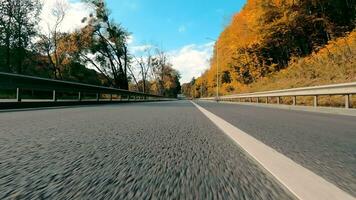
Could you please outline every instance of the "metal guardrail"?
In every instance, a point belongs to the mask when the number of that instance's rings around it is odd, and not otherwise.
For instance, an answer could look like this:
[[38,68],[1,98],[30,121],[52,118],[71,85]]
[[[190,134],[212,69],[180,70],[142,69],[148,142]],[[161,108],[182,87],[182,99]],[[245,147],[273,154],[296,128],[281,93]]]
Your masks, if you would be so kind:
[[[92,99],[95,101],[103,101],[101,100],[113,101],[113,95],[120,95],[120,100],[133,101],[156,100],[169,100],[161,96],[154,95],[112,88],[72,82],[55,80],[35,77],[23,75],[13,74],[0,72],[0,89],[9,90],[16,89],[16,98],[12,101],[19,102],[23,101],[22,95],[22,91],[26,90],[39,91],[47,91],[52,92],[52,99],[46,100],[54,102],[58,101],[58,93],[63,92],[74,93],[78,93],[78,98],[72,101],[85,101],[82,95],[87,94],[96,95],[96,99]],[[108,99],[101,98],[105,95],[109,97]]]
[[258,104],[260,98],[266,98],[267,105],[272,97],[277,99],[277,104],[280,104],[281,97],[292,97],[294,106],[297,105],[297,96],[310,96],[314,97],[314,107],[318,107],[318,97],[325,95],[341,95],[345,96],[345,108],[352,108],[352,103],[351,99],[352,95],[356,94],[356,82],[352,82],[354,83],[337,84],[312,87],[295,88],[293,89],[280,90],[261,92],[241,94],[222,96],[216,99],[216,97],[208,98],[201,98],[204,100],[219,100],[225,101],[242,100],[246,100],[250,103],[255,98]]

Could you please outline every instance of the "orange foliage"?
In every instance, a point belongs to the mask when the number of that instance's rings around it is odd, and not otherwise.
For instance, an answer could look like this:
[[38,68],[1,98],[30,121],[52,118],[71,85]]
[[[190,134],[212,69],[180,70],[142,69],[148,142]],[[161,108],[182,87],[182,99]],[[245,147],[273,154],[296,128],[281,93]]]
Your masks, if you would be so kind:
[[356,81],[356,29],[346,37],[342,37],[331,41],[325,47],[305,58],[292,60],[288,68],[281,71],[260,79],[243,90],[245,92],[252,92],[300,87],[309,86],[313,86],[337,83],[342,83]]
[[[275,75],[285,73],[286,70],[291,72],[298,66],[303,66],[295,63],[306,63],[310,66],[321,64],[321,58],[325,59],[325,55],[335,56],[330,60],[331,64],[327,71],[345,61],[345,54],[340,52],[349,49],[348,64],[342,66],[349,69],[341,69],[338,78],[338,82],[347,77],[351,70],[353,76],[355,65],[350,63],[354,62],[354,53],[351,46],[355,43],[351,41],[343,43],[341,41],[351,40],[355,35],[354,31],[349,37],[345,38],[347,31],[352,31],[355,26],[355,12],[349,10],[356,10],[356,5],[351,5],[342,0],[336,4],[331,0],[315,0],[311,1],[293,0],[248,0],[242,11],[234,15],[230,24],[221,34],[216,44],[210,68],[204,74],[189,85],[185,85],[186,95],[198,97],[203,96],[212,96],[216,94],[217,70],[219,66],[220,95],[256,90],[252,88],[262,81],[265,89],[269,87],[269,81],[278,79],[282,80],[284,75]],[[320,75],[316,82],[326,82],[334,79],[326,75],[329,71]],[[310,69],[300,70],[294,73],[308,74]],[[314,75],[310,75],[311,80]]]

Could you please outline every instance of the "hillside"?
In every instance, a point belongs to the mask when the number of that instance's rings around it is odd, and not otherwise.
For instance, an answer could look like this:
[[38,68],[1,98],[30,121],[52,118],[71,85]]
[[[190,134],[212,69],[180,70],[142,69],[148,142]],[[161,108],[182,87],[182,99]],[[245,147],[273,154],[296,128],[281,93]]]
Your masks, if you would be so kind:
[[288,68],[260,79],[254,83],[245,88],[245,90],[250,92],[289,88],[308,86],[312,86],[328,84],[349,82],[356,81],[356,31],[354,31],[346,37],[342,37],[332,41],[318,52],[314,53],[307,57],[295,60],[291,62]]
[[215,47],[214,56],[211,60],[211,67],[200,77],[188,84],[184,84],[183,91],[189,96],[210,96],[215,95],[217,60],[219,64],[221,91],[221,95],[226,94],[286,88],[342,82],[354,81],[356,76],[355,55],[356,48],[355,35],[355,4],[345,0],[336,1],[326,0],[307,1],[269,0],[248,0],[243,9],[233,17],[231,23],[221,34]]

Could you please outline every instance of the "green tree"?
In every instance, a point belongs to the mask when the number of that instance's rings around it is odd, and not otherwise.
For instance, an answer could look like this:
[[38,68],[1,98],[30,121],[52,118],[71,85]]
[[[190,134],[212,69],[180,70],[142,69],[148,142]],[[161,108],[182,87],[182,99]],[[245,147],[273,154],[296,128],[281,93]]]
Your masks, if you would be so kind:
[[[77,36],[79,51],[78,53],[79,57],[84,63],[92,65],[105,76],[112,86],[122,89],[128,89],[128,84],[129,80],[128,75],[128,68],[130,64],[130,58],[127,46],[127,42],[129,34],[126,30],[109,18],[109,11],[108,11],[104,2],[100,0],[87,0],[86,2],[94,6],[95,10],[95,14],[90,15],[88,18],[83,19],[83,22],[88,23]],[[80,37],[83,35],[87,37]],[[86,40],[83,44],[83,40]]]
[[3,51],[2,62],[5,66],[5,70],[11,72],[24,73],[25,67],[23,64],[32,45],[33,38],[37,35],[36,26],[39,21],[39,14],[41,9],[41,5],[39,0],[23,0],[19,1],[11,0],[4,0],[0,2],[0,44],[2,48],[1,50]]

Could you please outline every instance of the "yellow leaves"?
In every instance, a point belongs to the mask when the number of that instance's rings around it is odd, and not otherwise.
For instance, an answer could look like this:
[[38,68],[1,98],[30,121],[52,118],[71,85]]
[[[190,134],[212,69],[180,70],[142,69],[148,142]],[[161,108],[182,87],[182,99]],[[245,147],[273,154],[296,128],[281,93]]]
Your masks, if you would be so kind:
[[307,57],[301,59],[296,58],[291,61],[288,68],[280,71],[269,77],[259,80],[251,85],[248,91],[261,91],[279,89],[284,89],[294,87],[298,87],[320,85],[334,83],[342,83],[356,81],[356,57],[354,56],[356,53],[356,29],[346,37],[342,37],[329,42],[329,44],[323,48]]
[[151,94],[159,95],[159,86],[157,82],[155,81],[154,80],[151,84],[150,91]]
[[[218,60],[220,79],[223,72],[229,72],[232,83],[221,84],[221,94],[236,93],[240,90],[248,90],[244,84],[250,84],[265,83],[257,87],[268,88],[270,83],[276,83],[280,79],[287,82],[280,85],[288,85],[288,79],[294,80],[290,86],[295,86],[309,81],[299,81],[306,79],[317,83],[321,76],[327,79],[334,80],[353,76],[356,80],[356,64],[355,59],[356,31],[353,31],[350,35],[331,42],[324,49],[323,47],[331,37],[342,35],[345,27],[337,27],[338,24],[333,25],[327,9],[334,10],[336,14],[340,11],[339,7],[317,0],[310,1],[290,0],[248,0],[242,11],[234,16],[229,26],[227,26],[218,39],[210,69],[197,79],[195,86],[199,87],[205,85],[209,94],[213,96],[216,85],[217,64]],[[326,69],[337,72],[337,75],[330,76],[330,71],[322,72]],[[312,68],[317,65],[317,69]],[[340,28],[339,32],[335,31]]]

